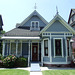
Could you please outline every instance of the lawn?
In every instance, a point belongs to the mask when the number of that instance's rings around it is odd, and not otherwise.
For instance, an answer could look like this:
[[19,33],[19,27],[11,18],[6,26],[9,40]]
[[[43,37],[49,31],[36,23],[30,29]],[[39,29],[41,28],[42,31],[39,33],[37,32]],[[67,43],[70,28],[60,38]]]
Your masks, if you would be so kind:
[[43,75],[75,75],[75,70],[45,70],[47,71],[42,71]]
[[0,70],[0,75],[30,75],[29,71],[24,70],[12,69],[6,69],[4,70]]

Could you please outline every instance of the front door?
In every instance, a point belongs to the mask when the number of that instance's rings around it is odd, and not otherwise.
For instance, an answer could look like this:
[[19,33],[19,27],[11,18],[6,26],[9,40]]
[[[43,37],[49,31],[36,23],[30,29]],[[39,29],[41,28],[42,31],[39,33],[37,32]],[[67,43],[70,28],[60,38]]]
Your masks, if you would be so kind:
[[38,61],[38,44],[36,43],[37,44],[32,44],[32,61]]

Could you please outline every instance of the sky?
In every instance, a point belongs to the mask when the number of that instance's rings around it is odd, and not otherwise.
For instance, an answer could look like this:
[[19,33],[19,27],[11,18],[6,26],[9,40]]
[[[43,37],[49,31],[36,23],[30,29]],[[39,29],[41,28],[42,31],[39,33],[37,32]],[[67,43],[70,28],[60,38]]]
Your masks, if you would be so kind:
[[70,14],[70,10],[75,8],[75,0],[0,0],[0,13],[2,16],[4,26],[3,24],[3,30],[7,32],[11,30],[16,27],[16,24],[19,23],[20,23],[30,15],[35,9],[34,8],[36,2],[37,9],[36,9],[39,14],[49,22],[52,20],[56,13],[56,5],[58,7],[58,11],[60,16],[67,22],[68,22],[69,14]]

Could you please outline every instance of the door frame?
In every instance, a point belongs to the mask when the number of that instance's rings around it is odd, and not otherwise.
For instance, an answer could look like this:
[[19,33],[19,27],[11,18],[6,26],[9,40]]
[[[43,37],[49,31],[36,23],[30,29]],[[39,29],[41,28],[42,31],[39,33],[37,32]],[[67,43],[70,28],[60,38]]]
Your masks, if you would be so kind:
[[31,45],[31,62],[32,60],[32,45],[33,43],[37,43],[38,45],[37,44],[38,48],[38,62],[39,60],[39,42],[32,42]]

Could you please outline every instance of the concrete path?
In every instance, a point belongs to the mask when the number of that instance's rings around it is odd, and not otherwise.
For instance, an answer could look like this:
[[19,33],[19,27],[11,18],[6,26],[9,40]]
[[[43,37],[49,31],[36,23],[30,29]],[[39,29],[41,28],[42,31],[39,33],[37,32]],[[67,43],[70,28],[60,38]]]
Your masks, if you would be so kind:
[[42,75],[42,72],[30,72],[30,75]]

